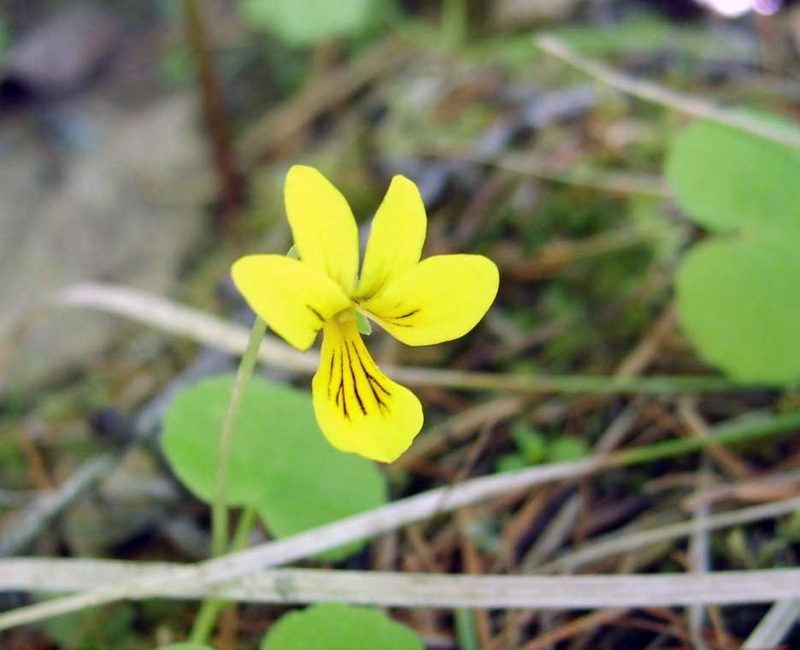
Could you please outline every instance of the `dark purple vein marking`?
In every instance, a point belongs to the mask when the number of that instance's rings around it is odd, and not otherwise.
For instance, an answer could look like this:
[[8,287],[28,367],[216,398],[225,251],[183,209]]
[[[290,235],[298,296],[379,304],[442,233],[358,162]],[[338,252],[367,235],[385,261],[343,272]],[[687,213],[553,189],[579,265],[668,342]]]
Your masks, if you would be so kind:
[[331,396],[331,387],[333,378],[334,362],[335,355],[333,350],[331,350],[330,361],[329,378],[327,390],[328,396],[329,400]]
[[390,317],[393,320],[398,320],[407,318],[414,315],[420,311],[420,310],[421,309],[417,308],[409,312],[400,316]]
[[367,415],[367,411],[364,404],[359,392],[357,384],[355,372],[353,367],[352,360],[350,352],[350,347],[347,341],[345,341],[345,347],[347,354],[348,365],[353,383],[353,387],[355,396],[361,409],[363,415]]
[[320,322],[324,324],[325,320],[322,316],[314,307],[309,304],[306,304],[306,306]]
[[408,318],[416,314],[420,311],[419,307],[404,314],[397,316],[379,316],[380,319],[383,320],[392,325],[402,327],[412,327],[412,324],[408,323],[398,322],[404,319]]
[[351,419],[347,407],[346,392],[344,382],[344,352],[340,347],[340,379],[339,386],[336,393],[336,404],[339,405],[339,399],[341,395],[341,405],[344,417],[349,421]]
[[358,360],[375,400],[380,410],[384,409],[388,412],[390,410],[387,404],[383,400],[376,390],[376,387],[382,391],[385,395],[390,397],[391,393],[383,386],[379,380],[368,371],[355,343],[353,343],[352,346],[353,352]]

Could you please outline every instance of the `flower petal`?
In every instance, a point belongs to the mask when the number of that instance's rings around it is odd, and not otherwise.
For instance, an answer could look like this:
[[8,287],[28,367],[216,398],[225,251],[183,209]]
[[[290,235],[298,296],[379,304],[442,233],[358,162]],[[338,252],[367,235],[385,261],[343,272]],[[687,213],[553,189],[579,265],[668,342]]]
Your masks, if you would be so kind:
[[291,168],[286,178],[285,197],[287,215],[293,235],[295,245],[302,261],[325,273],[339,284],[346,293],[350,294],[354,289],[358,268],[358,229],[350,207],[343,195],[317,169],[298,165]]
[[499,274],[495,263],[481,255],[443,255],[427,258],[390,283],[374,297],[360,304],[384,329],[402,342],[410,346],[430,345],[458,338],[470,331],[486,313],[494,300],[499,286]]
[[419,262],[425,238],[427,222],[425,208],[417,186],[407,178],[399,175],[394,177],[388,190],[373,220],[357,294],[365,299],[377,293],[383,286],[409,269]]
[[253,310],[276,332],[290,344],[301,350],[307,350],[313,342],[323,323],[352,304],[339,285],[319,270],[302,262],[281,255],[253,255],[243,257],[234,263],[231,272],[234,282]]
[[345,452],[353,452],[377,461],[391,462],[397,459],[409,446],[422,427],[423,417],[421,403],[411,391],[387,378],[379,369],[369,354],[358,332],[354,318],[345,322],[335,321],[325,324],[320,366],[312,381],[313,401],[317,420],[324,435],[333,446]]

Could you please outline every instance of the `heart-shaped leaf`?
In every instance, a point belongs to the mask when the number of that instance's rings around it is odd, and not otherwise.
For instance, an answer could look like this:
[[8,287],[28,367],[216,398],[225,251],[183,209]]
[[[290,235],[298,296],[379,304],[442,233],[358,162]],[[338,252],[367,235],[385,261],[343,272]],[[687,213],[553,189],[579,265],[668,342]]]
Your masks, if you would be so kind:
[[701,355],[706,361],[723,369],[731,376],[744,381],[789,382],[800,380],[800,255],[797,242],[776,236],[764,235],[748,239],[718,239],[697,245],[686,257],[677,277],[677,290],[682,326],[695,342]]
[[285,615],[272,627],[262,643],[261,650],[343,650],[364,649],[425,650],[421,640],[407,627],[392,620],[379,610],[332,603],[318,605]]
[[[230,506],[252,506],[257,510],[271,533],[281,538],[383,505],[387,499],[386,480],[374,463],[356,455],[339,452],[327,443],[317,425],[309,392],[253,377],[246,388],[232,446],[226,494]],[[162,444],[166,457],[176,474],[192,492],[208,503],[213,499],[219,436],[235,377],[226,375],[200,382],[176,397],[166,416]],[[324,554],[325,559],[340,559],[362,548],[363,541]]]
[[700,122],[681,132],[671,143],[666,164],[666,176],[679,204],[693,220],[712,231],[729,232],[745,229],[792,231],[800,237],[800,150],[707,122]]

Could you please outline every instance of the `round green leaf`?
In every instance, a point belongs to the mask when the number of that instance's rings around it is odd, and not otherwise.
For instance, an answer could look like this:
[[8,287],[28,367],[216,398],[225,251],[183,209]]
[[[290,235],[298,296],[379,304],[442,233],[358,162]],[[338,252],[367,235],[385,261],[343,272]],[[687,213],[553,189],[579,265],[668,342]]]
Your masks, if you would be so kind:
[[417,650],[425,650],[421,640],[407,627],[392,620],[379,610],[336,604],[321,604],[285,615],[272,627],[262,643],[261,650],[342,650],[365,649]]
[[800,380],[800,255],[797,244],[790,239],[773,236],[762,235],[751,240],[721,239],[699,244],[689,252],[677,277],[677,297],[681,324],[707,362],[721,368],[740,381],[789,382]]
[[329,39],[357,35],[374,24],[376,12],[387,5],[386,0],[297,0],[243,0],[243,10],[245,19],[251,26],[263,28],[274,33],[290,45],[307,46]]
[[[229,506],[251,506],[257,509],[271,533],[279,538],[287,536],[384,505],[388,499],[385,478],[373,462],[355,455],[339,452],[327,443],[317,425],[309,392],[253,377],[246,388],[232,448],[226,492]],[[235,377],[226,375],[203,381],[177,396],[166,415],[162,443],[165,455],[176,474],[194,494],[208,503],[213,499],[219,435]],[[363,541],[324,554],[326,559],[340,559],[361,548]]]
[[685,130],[672,140],[666,163],[666,176],[679,204],[695,221],[711,230],[723,232],[737,231],[747,226],[751,229],[772,229],[800,233],[800,151],[780,144],[709,122],[700,122]]

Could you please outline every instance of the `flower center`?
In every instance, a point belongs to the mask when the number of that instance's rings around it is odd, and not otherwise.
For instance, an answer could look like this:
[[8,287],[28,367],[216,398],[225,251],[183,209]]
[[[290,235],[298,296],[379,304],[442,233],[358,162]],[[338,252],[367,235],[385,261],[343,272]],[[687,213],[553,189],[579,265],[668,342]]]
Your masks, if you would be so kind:
[[331,320],[336,322],[342,325],[352,322],[356,320],[356,314],[354,306],[350,306],[334,315]]

